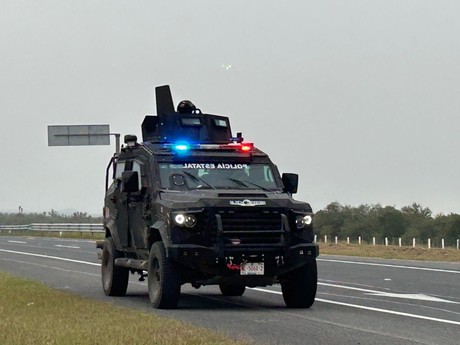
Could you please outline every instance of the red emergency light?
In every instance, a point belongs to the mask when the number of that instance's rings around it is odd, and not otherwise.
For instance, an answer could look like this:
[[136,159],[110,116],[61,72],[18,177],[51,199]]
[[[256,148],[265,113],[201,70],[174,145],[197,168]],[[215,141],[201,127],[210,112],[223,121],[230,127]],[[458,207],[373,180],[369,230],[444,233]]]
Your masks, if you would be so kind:
[[242,143],[234,143],[222,145],[220,145],[220,148],[224,149],[228,149],[239,150],[243,152],[249,152],[253,150],[254,146],[254,144],[250,142],[246,142]]

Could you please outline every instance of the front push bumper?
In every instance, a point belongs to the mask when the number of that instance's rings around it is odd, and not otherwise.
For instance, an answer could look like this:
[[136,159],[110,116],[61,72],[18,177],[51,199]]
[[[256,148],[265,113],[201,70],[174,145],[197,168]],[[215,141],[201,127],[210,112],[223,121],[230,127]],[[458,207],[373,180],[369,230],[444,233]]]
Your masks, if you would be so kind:
[[168,249],[168,256],[181,265],[193,270],[198,271],[210,276],[234,276],[240,274],[239,268],[242,263],[251,262],[264,264],[264,276],[268,276],[275,277],[286,273],[314,261],[319,254],[319,246],[315,243],[303,243],[288,247],[269,246],[263,247],[248,247],[240,248],[236,246],[222,250],[216,247],[210,247],[195,245],[187,245],[183,244],[177,245],[170,245]]

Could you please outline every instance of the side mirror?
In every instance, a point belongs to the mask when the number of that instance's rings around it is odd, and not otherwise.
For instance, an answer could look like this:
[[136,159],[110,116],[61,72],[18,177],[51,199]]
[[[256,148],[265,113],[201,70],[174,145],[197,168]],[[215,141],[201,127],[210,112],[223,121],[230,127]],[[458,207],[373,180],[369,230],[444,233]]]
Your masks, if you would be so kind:
[[138,172],[136,171],[126,171],[122,172],[122,179],[121,192],[131,193],[138,192],[139,190],[139,179]]
[[292,173],[283,173],[282,176],[282,180],[285,188],[283,189],[287,192],[293,194],[297,193],[298,185],[298,174]]

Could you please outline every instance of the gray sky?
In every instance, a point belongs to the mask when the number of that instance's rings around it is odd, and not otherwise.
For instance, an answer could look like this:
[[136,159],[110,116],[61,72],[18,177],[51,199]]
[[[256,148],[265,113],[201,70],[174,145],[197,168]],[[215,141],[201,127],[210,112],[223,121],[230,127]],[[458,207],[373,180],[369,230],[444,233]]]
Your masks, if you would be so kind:
[[234,132],[242,131],[245,138],[269,154],[282,172],[297,172],[300,176],[298,199],[309,201],[316,211],[333,201],[357,206],[362,203],[402,206],[417,202],[437,213],[460,213],[460,161],[458,157],[460,117],[460,2],[443,0],[318,0],[314,1],[232,0],[185,1],[121,0],[0,0],[0,134],[3,142],[0,185],[0,211],[15,211],[20,204],[26,212],[72,209],[96,214],[101,212],[103,204],[105,168],[115,146],[83,147],[47,147],[47,124],[111,124],[111,131],[140,136],[140,125],[146,113],[155,113],[154,86],[170,83],[175,102],[189,98],[204,112],[229,115]]

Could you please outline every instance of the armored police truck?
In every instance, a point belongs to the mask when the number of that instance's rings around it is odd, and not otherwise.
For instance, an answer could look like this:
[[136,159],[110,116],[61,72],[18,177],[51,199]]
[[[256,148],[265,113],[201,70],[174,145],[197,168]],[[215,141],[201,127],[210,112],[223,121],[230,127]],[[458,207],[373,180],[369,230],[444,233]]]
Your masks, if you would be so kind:
[[242,296],[246,287],[253,287],[280,284],[286,306],[293,308],[309,308],[314,302],[317,286],[317,271],[316,260],[319,250],[313,239],[312,221],[313,215],[310,204],[292,199],[297,190],[298,174],[280,173],[268,156],[252,143],[245,141],[240,133],[233,137],[228,117],[203,113],[189,101],[182,101],[175,110],[169,86],[156,87],[157,116],[146,116],[142,124],[142,143],[133,135],[127,135],[121,151],[113,156],[106,170],[106,191],[104,213],[105,240],[97,244],[102,250],[102,287],[107,296],[121,296],[126,294],[130,273],[139,274],[140,281],[147,277],[150,300],[154,308],[174,308],[179,304],[181,285],[189,283],[196,288],[207,285],[218,285],[223,296]]

